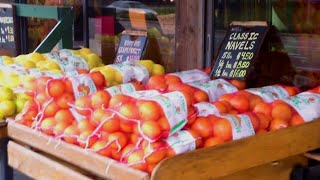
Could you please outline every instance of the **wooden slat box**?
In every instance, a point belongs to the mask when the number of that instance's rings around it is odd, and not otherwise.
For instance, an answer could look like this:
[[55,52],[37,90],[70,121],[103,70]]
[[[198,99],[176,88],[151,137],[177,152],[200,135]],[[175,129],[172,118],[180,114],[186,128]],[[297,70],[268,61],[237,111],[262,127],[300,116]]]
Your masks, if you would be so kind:
[[258,135],[224,144],[219,146],[201,149],[176,156],[162,161],[155,169],[151,177],[146,173],[130,168],[113,160],[94,153],[88,152],[81,148],[52,138],[52,137],[36,132],[29,128],[19,124],[13,123],[8,123],[8,136],[14,140],[22,143],[46,153],[58,158],[93,174],[98,177],[111,179],[132,180],[138,179],[140,180],[153,179],[157,180],[164,179],[185,179],[246,179],[250,178],[259,179],[268,179],[278,177],[277,179],[289,179],[291,171],[296,165],[307,165],[307,158],[301,155],[306,152],[320,147],[320,120],[315,121],[298,126],[284,129],[274,132]]

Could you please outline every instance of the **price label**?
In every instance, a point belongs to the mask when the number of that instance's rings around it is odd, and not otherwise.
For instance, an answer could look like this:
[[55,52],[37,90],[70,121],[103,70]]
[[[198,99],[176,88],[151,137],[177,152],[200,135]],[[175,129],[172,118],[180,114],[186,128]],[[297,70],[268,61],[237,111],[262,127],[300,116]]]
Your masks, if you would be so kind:
[[17,25],[16,21],[15,10],[14,6],[13,6],[9,4],[0,4],[0,36],[1,48],[6,49],[18,49],[17,45],[19,40],[18,39],[18,33],[16,33]]
[[260,48],[266,34],[269,28],[267,24],[262,22],[235,22],[231,24],[231,25],[226,35],[222,45],[215,62],[211,75],[217,78],[221,78],[236,79],[244,80],[248,74],[254,59]]

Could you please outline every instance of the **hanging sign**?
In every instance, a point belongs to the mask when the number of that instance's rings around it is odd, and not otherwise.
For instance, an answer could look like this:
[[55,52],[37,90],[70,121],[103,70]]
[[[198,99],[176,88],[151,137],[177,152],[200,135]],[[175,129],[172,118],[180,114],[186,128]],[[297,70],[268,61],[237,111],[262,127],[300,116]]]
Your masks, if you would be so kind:
[[127,30],[122,33],[122,35],[117,52],[116,58],[114,62],[115,63],[119,63],[123,62],[128,61],[140,60],[142,56],[143,55],[147,40],[147,32],[135,31],[129,31]]
[[211,76],[218,78],[236,79],[245,80],[252,66],[254,60],[256,56],[259,51],[269,27],[266,22],[251,21],[249,22],[232,22],[223,42],[221,49],[217,57],[213,68],[212,69]]

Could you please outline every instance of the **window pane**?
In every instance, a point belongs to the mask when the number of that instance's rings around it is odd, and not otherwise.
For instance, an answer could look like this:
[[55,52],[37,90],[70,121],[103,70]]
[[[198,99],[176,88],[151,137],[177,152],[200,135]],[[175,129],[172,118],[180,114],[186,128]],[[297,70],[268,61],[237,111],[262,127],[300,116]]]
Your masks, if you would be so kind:
[[155,0],[125,1],[116,1],[107,0],[103,1],[89,1],[89,36],[90,46],[97,54],[101,55],[103,60],[107,64],[113,63],[121,36],[122,30],[138,30],[147,31],[149,40],[148,45],[145,52],[144,59],[150,59],[165,66],[168,71],[174,71],[175,67],[174,65],[175,31],[175,2],[172,0]]

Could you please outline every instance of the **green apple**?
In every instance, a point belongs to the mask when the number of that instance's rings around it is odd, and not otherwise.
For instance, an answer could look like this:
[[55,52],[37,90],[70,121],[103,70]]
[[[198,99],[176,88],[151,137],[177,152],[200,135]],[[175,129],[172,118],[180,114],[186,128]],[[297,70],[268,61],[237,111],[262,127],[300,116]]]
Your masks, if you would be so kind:
[[8,117],[8,116],[12,116],[15,113],[16,109],[16,105],[13,101],[7,100],[3,100],[5,101],[0,102],[0,112],[1,112],[0,114],[3,114],[3,116]]
[[0,101],[7,100],[13,100],[14,98],[14,94],[12,90],[12,89],[5,87],[0,87]]

